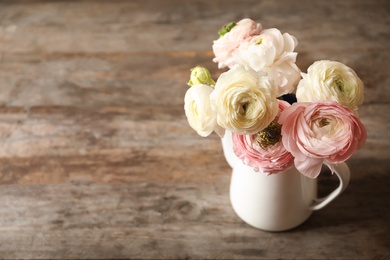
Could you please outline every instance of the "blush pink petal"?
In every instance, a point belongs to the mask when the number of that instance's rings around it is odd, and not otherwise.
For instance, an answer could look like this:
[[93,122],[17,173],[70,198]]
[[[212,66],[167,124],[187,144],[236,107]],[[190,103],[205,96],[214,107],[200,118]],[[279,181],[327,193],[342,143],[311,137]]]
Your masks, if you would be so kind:
[[303,160],[299,160],[295,157],[294,164],[298,171],[302,173],[304,175],[310,178],[317,178],[321,171],[323,160],[322,158],[313,158],[307,157]]

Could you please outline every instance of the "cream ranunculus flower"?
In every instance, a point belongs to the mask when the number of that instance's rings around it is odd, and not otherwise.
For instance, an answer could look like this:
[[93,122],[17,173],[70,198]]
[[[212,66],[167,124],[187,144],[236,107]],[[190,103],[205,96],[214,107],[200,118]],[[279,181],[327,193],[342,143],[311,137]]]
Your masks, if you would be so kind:
[[221,74],[216,83],[215,88],[210,97],[213,108],[217,113],[217,123],[222,127],[234,133],[241,134],[254,134],[266,128],[271,123],[278,113],[278,102],[276,98],[276,91],[268,77],[262,76],[251,68],[245,69],[242,65],[237,65],[228,71]]
[[298,102],[309,102],[321,100],[331,100],[336,101],[341,104],[356,112],[358,108],[363,102],[364,98],[363,94],[364,90],[364,84],[354,71],[349,67],[337,61],[321,60],[313,63],[308,69],[308,74],[302,73],[302,78],[298,85],[296,94]]
[[185,103],[184,107],[186,116],[190,126],[202,137],[206,137],[212,133],[216,128],[218,128],[216,119],[217,115],[212,109],[210,101],[210,95],[213,91],[213,88],[207,85],[201,84],[197,84],[199,85],[194,85],[188,89],[185,95]]

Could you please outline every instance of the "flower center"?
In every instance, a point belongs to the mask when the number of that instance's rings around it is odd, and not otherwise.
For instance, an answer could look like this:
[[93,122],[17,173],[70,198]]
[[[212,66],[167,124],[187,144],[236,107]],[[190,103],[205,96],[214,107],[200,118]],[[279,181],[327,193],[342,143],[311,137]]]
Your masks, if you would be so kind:
[[239,111],[240,115],[245,116],[248,110],[250,105],[250,101],[246,98],[243,100],[241,101],[243,102],[241,102]]
[[260,37],[258,40],[257,39],[255,43],[258,45],[261,45],[263,41],[262,37],[261,39]]
[[248,103],[244,103],[242,106],[243,111],[246,112],[248,105]]
[[329,121],[325,118],[321,119],[319,122],[319,126],[322,127],[329,125]]
[[342,92],[345,90],[345,83],[341,78],[337,78],[339,79],[335,80],[335,83],[338,89]]
[[255,139],[258,144],[263,148],[266,148],[270,146],[274,145],[280,141],[281,137],[281,125],[277,123],[277,120],[273,120],[265,129],[261,131],[256,134],[257,135]]

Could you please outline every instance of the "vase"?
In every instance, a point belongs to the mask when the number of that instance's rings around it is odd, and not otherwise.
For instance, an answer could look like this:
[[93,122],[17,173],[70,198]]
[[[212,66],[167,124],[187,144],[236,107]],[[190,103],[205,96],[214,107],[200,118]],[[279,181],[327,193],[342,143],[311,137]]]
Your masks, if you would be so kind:
[[321,198],[317,198],[317,179],[312,179],[307,177],[302,174],[294,167],[279,173],[270,175],[254,171],[251,167],[246,165],[234,154],[231,133],[227,132],[222,139],[222,144],[224,155],[226,160],[233,170],[230,183],[230,200],[233,208],[237,215],[246,223],[256,228],[267,231],[285,231],[296,227],[305,222],[315,210],[319,210],[327,205],[338,196],[347,188],[350,178],[350,172],[348,167],[344,162],[335,166],[335,173],[339,179],[339,186],[328,195]]

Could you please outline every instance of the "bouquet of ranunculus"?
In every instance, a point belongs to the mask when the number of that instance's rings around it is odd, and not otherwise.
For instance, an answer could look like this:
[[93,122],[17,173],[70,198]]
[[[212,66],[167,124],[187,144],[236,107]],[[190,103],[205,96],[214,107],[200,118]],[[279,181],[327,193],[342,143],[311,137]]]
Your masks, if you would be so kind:
[[188,89],[185,96],[185,111],[189,124],[199,135],[206,137],[214,131],[221,137],[228,131],[232,133],[233,149],[238,158],[257,171],[269,174],[275,174],[285,170],[294,165],[303,174],[313,179],[319,175],[323,162],[333,170],[333,165],[343,162],[351,156],[355,150],[361,148],[366,139],[366,131],[358,116],[357,110],[363,101],[363,83],[353,70],[340,62],[324,60],[314,62],[308,69],[307,73],[302,73],[296,64],[297,53],[293,51],[297,45],[297,38],[287,33],[281,33],[277,28],[263,29],[261,25],[249,19],[244,19],[236,23],[229,23],[219,30],[220,37],[213,44],[214,60],[220,68],[228,68],[215,82],[206,68],[199,66],[192,69]]

